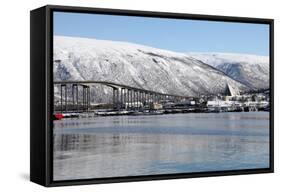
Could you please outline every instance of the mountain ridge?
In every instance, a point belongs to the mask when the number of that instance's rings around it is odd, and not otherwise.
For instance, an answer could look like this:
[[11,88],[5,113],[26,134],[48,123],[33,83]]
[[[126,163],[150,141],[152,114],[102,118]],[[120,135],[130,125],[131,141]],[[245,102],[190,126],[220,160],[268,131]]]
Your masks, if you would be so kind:
[[[184,53],[180,53],[131,43],[110,41],[85,38],[54,36],[54,80],[104,80],[144,89],[150,90],[162,93],[182,95],[196,96],[204,94],[218,94],[224,91],[227,84],[231,85],[235,89],[243,91],[249,89],[248,87],[229,76],[224,72],[211,65],[207,64],[200,60],[191,57]],[[103,96],[110,97],[111,91],[108,87],[99,86],[91,93],[95,97],[101,99]]]
[[246,54],[222,53],[187,53],[189,56],[202,61],[214,67],[223,72],[234,79],[246,85],[252,89],[265,89],[269,88],[269,56],[262,56]]

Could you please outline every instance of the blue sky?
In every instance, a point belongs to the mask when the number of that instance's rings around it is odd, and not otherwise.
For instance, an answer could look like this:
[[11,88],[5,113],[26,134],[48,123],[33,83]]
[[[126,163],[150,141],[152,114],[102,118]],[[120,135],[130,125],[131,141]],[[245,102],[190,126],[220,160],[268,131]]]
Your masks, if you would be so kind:
[[218,52],[241,53],[264,55],[269,55],[269,25],[263,24],[254,24],[240,23],[222,22],[204,21],[155,18],[123,16],[117,16],[93,14],[78,13],[54,12],[54,34],[65,36],[83,37],[107,40],[119,41],[123,41],[135,43],[178,52]]

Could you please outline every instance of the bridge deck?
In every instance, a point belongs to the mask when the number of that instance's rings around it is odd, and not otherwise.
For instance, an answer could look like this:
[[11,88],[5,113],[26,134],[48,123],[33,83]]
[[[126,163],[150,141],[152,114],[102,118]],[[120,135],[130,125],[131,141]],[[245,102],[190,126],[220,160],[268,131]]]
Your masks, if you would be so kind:
[[114,88],[122,88],[129,89],[131,90],[144,92],[154,94],[166,96],[176,97],[183,98],[195,98],[195,97],[179,95],[174,94],[170,94],[162,93],[145,89],[138,88],[122,84],[112,82],[104,81],[55,81],[52,83],[57,85],[68,84],[79,84],[84,85],[97,84],[101,84]]

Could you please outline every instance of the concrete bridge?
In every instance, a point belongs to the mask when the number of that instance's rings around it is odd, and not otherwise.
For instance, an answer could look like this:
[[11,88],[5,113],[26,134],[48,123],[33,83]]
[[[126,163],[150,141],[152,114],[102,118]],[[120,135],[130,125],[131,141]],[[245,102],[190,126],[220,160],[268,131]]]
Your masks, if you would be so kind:
[[[194,98],[193,97],[171,94],[162,93],[144,89],[129,86],[112,82],[104,81],[55,81],[54,85],[60,88],[60,112],[75,111],[89,111],[90,107],[91,107],[90,102],[91,98],[90,91],[91,85],[100,84],[112,88],[112,108],[116,110],[129,109],[140,110],[144,108],[144,106],[151,106],[151,104],[158,104],[169,101],[174,102]],[[82,91],[82,97],[79,93],[79,86]]]

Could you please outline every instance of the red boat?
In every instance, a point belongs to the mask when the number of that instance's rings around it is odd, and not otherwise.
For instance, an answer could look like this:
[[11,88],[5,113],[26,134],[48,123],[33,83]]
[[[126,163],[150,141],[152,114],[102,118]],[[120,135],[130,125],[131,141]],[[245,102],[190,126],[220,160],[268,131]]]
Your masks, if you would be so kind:
[[61,120],[63,118],[63,114],[58,113],[53,115],[55,120]]

